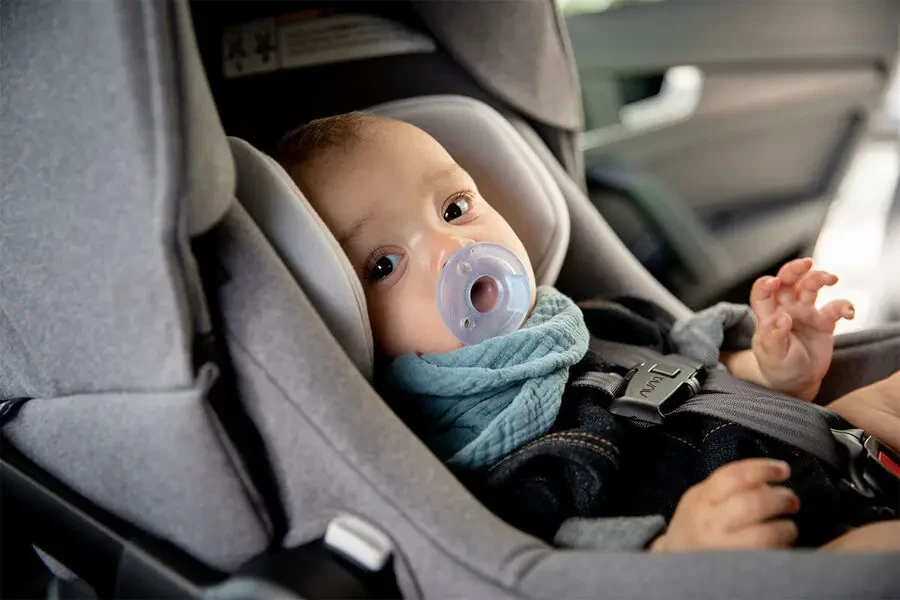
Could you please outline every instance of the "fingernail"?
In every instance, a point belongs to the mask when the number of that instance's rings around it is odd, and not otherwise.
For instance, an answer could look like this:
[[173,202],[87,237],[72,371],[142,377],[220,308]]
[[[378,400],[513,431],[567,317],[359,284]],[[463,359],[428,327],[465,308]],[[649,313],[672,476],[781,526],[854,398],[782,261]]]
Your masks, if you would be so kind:
[[781,460],[776,460],[777,467],[784,478],[787,479],[790,475],[791,469],[790,464],[786,462]]
[[852,320],[855,316],[855,309],[851,304],[845,311],[846,318]]
[[786,487],[782,487],[783,492],[786,496],[789,502],[789,512],[795,513],[799,511],[800,505],[800,500],[794,491]]
[[790,323],[790,318],[786,315],[782,315],[777,318],[775,324],[776,328],[780,329],[784,329],[788,327]]

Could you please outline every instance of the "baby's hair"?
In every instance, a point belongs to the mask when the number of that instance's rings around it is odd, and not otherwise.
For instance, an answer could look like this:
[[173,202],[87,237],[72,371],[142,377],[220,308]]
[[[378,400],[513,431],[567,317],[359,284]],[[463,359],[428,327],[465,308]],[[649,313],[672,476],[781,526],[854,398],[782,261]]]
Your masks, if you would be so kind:
[[296,167],[309,164],[314,158],[319,158],[329,151],[343,149],[360,139],[360,133],[365,125],[375,122],[378,118],[372,115],[359,112],[352,112],[313,120],[293,130],[284,136],[276,148],[275,157],[288,171]]

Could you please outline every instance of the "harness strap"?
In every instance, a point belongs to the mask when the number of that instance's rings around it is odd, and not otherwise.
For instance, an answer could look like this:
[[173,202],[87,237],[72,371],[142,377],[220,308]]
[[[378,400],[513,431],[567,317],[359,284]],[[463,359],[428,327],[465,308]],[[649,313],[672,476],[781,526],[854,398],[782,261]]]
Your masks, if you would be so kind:
[[[661,424],[665,417],[680,414],[694,414],[726,420],[809,453],[839,472],[845,471],[845,460],[831,430],[850,428],[849,424],[833,412],[812,403],[801,402],[749,383],[737,380],[726,373],[714,370],[707,373],[701,363],[676,355],[662,357],[652,349],[595,339],[590,347],[608,363],[630,371],[626,377],[613,373],[588,372],[573,380],[572,386],[596,388],[611,399],[610,413]],[[702,388],[698,384],[705,378]]]
[[[572,380],[570,386],[598,390],[611,400],[609,411],[619,416],[636,418],[644,421],[662,423],[664,419],[675,415],[694,414],[726,420],[809,453],[839,472],[843,465],[824,410],[817,406],[766,393],[757,394],[757,389],[750,390],[742,385],[732,385],[728,379],[712,372],[707,380],[711,383],[700,394],[679,402],[678,395],[691,396],[688,390],[672,390],[673,395],[662,397],[656,394],[661,385],[647,392],[642,399],[639,391],[629,393],[632,388],[626,384],[629,378],[613,373],[587,372]],[[631,374],[632,380],[642,372],[663,379],[659,367],[665,364],[664,360],[645,363]],[[640,383],[646,386],[646,379]]]

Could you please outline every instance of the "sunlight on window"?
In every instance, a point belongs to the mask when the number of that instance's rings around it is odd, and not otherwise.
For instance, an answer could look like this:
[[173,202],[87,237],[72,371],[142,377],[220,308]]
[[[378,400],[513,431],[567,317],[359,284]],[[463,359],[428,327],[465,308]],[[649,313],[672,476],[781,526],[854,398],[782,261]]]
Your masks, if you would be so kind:
[[563,14],[567,16],[582,14],[598,13],[606,10],[624,5],[633,4],[646,4],[659,2],[664,0],[558,0],[558,5]]
[[826,288],[820,295],[820,304],[839,298],[849,298],[856,306],[857,318],[852,322],[839,322],[837,332],[855,331],[879,325],[884,320],[882,294],[886,293],[882,259],[886,230],[886,224],[900,170],[900,159],[895,141],[865,143],[856,155],[829,211],[816,245],[813,257],[817,268],[833,272],[840,276],[840,282],[832,288]]

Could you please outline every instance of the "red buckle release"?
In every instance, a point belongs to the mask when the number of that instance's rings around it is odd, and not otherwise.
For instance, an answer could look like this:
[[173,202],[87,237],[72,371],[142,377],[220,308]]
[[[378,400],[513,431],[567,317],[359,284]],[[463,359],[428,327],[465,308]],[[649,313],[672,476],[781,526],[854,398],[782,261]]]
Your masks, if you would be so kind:
[[877,456],[877,460],[886,468],[899,478],[900,476],[900,464],[898,464],[889,456],[883,451],[879,450]]

